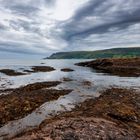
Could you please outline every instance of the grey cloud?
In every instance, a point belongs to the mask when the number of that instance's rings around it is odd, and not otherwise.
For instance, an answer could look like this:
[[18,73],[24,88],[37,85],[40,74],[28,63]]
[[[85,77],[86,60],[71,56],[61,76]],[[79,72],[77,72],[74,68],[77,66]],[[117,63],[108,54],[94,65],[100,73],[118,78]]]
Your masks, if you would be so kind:
[[8,27],[0,23],[0,30],[8,30]]
[[[20,48],[21,47],[21,44],[18,44],[18,43],[6,42],[4,43],[4,42],[2,42],[0,43],[0,51],[7,51],[7,52],[18,52],[19,54],[20,52],[24,52],[24,53],[32,53],[29,50],[28,51],[24,49],[24,47],[22,46],[23,48],[22,49]],[[20,46],[20,47],[19,47]]]
[[[140,2],[133,0],[133,5],[130,5],[130,8],[134,5],[133,9],[127,10],[125,10],[125,7],[121,9],[115,9],[117,10],[106,14],[105,15],[106,11],[107,11],[114,6],[111,0],[105,1],[103,0],[91,0],[87,5],[78,10],[71,20],[67,21],[67,24],[64,24],[63,29],[64,27],[64,37],[67,41],[71,41],[71,40],[76,37],[82,38],[89,35],[94,34],[100,34],[104,33],[109,32],[111,28],[115,27],[119,30],[121,30],[128,27],[129,26],[140,22]],[[96,20],[87,20],[88,17],[92,17],[95,16],[101,19],[101,23],[98,24],[98,21],[96,25]],[[92,22],[94,23],[92,27],[91,25],[91,21]],[[130,0],[128,1],[128,3],[131,2]],[[121,3],[122,5],[126,3]],[[81,30],[81,26],[83,24],[82,28]],[[124,0],[121,2],[125,2]]]
[[[32,46],[28,46],[27,44],[17,42],[13,42],[7,41],[9,42],[0,42],[0,51],[11,52],[21,53],[32,54],[42,54],[43,51],[39,51],[41,50],[40,46],[38,46],[34,45],[32,49]],[[33,50],[34,48],[34,52]]]
[[98,10],[98,6],[99,7],[106,1],[102,0],[90,0],[85,6],[78,10],[76,11],[78,12],[74,15],[73,20],[74,21],[75,20],[79,20],[83,18],[85,18],[85,16],[88,16],[92,14],[93,16],[93,12],[94,13],[97,8]]
[[[1,16],[0,27],[0,32],[2,35],[0,38],[0,51],[35,53],[49,52],[57,50],[63,51],[68,50],[85,50],[100,49],[104,48],[124,45],[127,46],[137,45],[140,44],[140,1],[136,0],[121,0],[117,1],[113,0],[87,0],[84,4],[77,6],[78,8],[73,12],[73,16],[65,20],[59,21],[57,16],[62,16],[56,13],[59,8],[55,7],[60,2],[56,0],[26,0],[22,1],[18,0],[0,0],[0,12]],[[2,15],[1,13],[6,13],[7,17]],[[69,13],[69,11],[65,11]],[[133,38],[133,40],[129,39]]]
[[39,25],[38,23],[34,22],[30,21],[32,22],[29,21],[19,20],[10,20],[9,23],[10,27],[14,29],[14,30],[18,30],[19,31],[21,29],[25,30],[24,31],[33,33],[40,34]]
[[13,0],[11,3],[11,0],[4,0],[1,2],[4,8],[10,10],[11,12],[11,13],[19,15],[28,16],[26,17],[33,15],[34,13],[34,15],[41,9],[39,7],[35,6],[31,3],[32,1],[30,3],[26,3],[26,2],[26,0],[25,1],[25,2],[21,2],[16,0]]
[[100,34],[108,32],[110,32],[110,29],[113,28],[117,28],[117,30],[124,30],[125,28],[129,28],[127,27],[136,23],[139,23],[140,21],[140,16],[138,19],[137,17],[135,18],[131,17],[133,18],[131,19],[132,18],[124,20],[110,23],[103,24],[98,26],[98,25],[95,27],[90,28],[82,31],[76,32],[72,31],[74,32],[70,33],[72,32],[66,33],[65,38],[66,40],[71,41],[71,39],[73,39],[75,37],[85,37],[92,34]]
[[48,5],[54,5],[56,1],[57,0],[44,0],[45,4]]
[[23,5],[14,5],[10,7],[8,7],[13,13],[20,14],[26,16],[30,15],[38,11],[39,9],[35,7],[31,6]]

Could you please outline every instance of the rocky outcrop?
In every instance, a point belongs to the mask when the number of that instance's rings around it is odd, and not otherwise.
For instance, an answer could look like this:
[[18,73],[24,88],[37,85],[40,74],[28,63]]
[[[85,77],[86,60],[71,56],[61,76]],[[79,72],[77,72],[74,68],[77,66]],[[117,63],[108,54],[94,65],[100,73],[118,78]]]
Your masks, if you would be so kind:
[[[71,92],[71,90],[65,90],[47,89],[50,87],[54,87],[61,83],[57,81],[53,81],[55,82],[43,82],[26,85],[26,86],[15,89],[7,90],[5,90],[11,94],[9,94],[0,96],[0,126],[2,126],[10,121],[22,118],[29,114],[45,102],[58,99],[59,97],[67,94]],[[3,90],[3,92],[1,91],[3,94],[4,92]]]
[[126,59],[98,59],[93,61],[83,62],[77,64],[75,65],[89,67],[99,70],[100,70],[104,72],[117,75],[122,76],[140,76],[140,58],[128,58]]
[[101,96],[97,98],[93,99],[89,99],[79,105],[73,110],[69,112],[61,113],[61,114],[54,117],[46,120],[36,129],[32,131],[26,133],[16,138],[13,139],[15,140],[22,140],[26,139],[31,140],[37,139],[46,140],[78,140],[83,139],[94,140],[92,139],[98,140],[102,139],[103,140],[140,140],[140,92],[138,91],[133,90],[129,89],[112,88],[104,91],[103,91]]
[[5,74],[9,76],[16,76],[25,75],[27,73],[18,72],[14,70],[10,69],[1,69],[0,72]]
[[75,71],[73,69],[69,68],[65,68],[61,69],[61,71],[66,72],[70,72]]

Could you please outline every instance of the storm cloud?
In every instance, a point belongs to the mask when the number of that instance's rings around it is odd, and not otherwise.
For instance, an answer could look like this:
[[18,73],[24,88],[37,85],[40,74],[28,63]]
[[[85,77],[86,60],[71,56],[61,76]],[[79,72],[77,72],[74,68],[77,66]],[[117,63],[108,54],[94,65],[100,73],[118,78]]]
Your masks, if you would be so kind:
[[136,0],[120,0],[116,1],[112,0],[66,0],[26,0],[22,1],[16,0],[0,0],[0,51],[15,52],[23,53],[40,54],[49,54],[53,52],[63,51],[80,50],[94,50],[110,48],[121,47],[133,47],[140,46],[140,1]]

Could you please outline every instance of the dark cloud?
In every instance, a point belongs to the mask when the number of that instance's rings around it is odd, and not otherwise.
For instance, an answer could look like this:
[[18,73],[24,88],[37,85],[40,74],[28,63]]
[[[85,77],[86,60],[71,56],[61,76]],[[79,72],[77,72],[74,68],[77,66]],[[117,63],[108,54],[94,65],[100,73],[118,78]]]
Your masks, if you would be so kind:
[[57,0],[44,0],[45,4],[48,5],[54,5],[56,1]]
[[[69,41],[76,37],[76,39],[81,37],[82,38],[92,34],[103,34],[109,32],[111,28],[117,28],[117,30],[121,30],[127,28],[131,25],[138,23],[140,23],[140,2],[139,2],[135,0],[133,2],[134,6],[130,4],[127,10],[125,10],[126,7],[118,9],[109,13],[105,14],[105,12],[109,11],[115,4],[108,1],[100,0],[92,0],[88,2],[89,3],[77,11],[77,13],[73,16],[71,20],[66,23],[68,24],[64,24],[63,29],[64,29],[64,33],[63,35],[66,40]],[[94,17],[94,16],[98,18],[101,19],[101,23],[97,23],[96,18],[95,19],[88,20],[88,18],[90,18]],[[133,7],[133,9],[129,9],[131,8],[131,6]],[[124,4],[126,3],[122,3],[122,5]],[[136,3],[136,4],[134,3],[135,1]],[[92,22],[93,24],[93,25],[91,24]]]
[[21,29],[25,31],[33,33],[40,34],[40,31],[38,23],[28,21],[22,20],[10,20],[9,22],[9,26],[15,30],[18,31]]
[[[24,44],[16,42],[1,42],[0,45],[0,53],[1,51],[8,52],[14,52],[18,53],[33,54],[43,54],[38,51],[37,50],[36,48],[34,51],[31,49],[34,49],[29,47],[31,46],[29,46],[25,48],[25,45],[27,44]],[[35,46],[33,47],[40,48],[39,46]]]
[[89,36],[87,35],[96,34],[103,34],[107,32],[111,32],[110,29],[112,28],[116,28],[118,30],[123,30],[136,23],[139,23],[140,21],[140,17],[132,17],[132,20],[131,18],[125,19],[124,20],[110,23],[103,24],[98,26],[98,25],[94,27],[92,27],[88,29],[81,31],[80,30],[75,32],[73,31],[74,32],[69,31],[69,34],[67,31],[64,38],[69,41],[70,41],[75,37],[81,37],[81,38]]
[[9,7],[6,8],[8,8],[14,13],[26,16],[36,13],[36,12],[40,9],[32,6],[24,5],[13,5]]
[[7,30],[8,28],[8,27],[0,23],[0,30]]
[[[18,53],[22,52],[27,53],[31,53],[28,49],[28,51],[24,49],[23,45],[22,47],[21,45],[22,44],[17,43],[7,42],[1,42],[0,45],[0,51],[14,52],[18,52]],[[21,50],[21,46],[22,48]]]
[[96,10],[97,9],[107,1],[103,0],[95,0],[97,1],[93,0],[90,0],[85,6],[77,10],[76,14],[73,16],[73,22],[75,20],[76,21],[86,17],[87,16],[91,15],[92,13],[92,15],[95,14]]

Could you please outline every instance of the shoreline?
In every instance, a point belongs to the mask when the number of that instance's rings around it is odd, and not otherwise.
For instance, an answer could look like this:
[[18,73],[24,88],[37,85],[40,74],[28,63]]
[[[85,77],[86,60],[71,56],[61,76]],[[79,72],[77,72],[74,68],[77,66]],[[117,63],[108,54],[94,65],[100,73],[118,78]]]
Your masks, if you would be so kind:
[[20,87],[16,89],[12,89],[1,91],[2,93],[7,92],[7,93],[5,96],[4,94],[0,95],[0,127],[1,127],[6,124],[10,121],[17,120],[22,118],[33,112],[34,110],[44,103],[47,102],[51,101],[56,100],[61,96],[65,95],[71,92],[71,90],[57,90],[52,88],[60,84],[62,82],[56,81],[52,81],[54,82],[41,82],[25,85],[27,86]]
[[100,71],[114,75],[116,75],[124,77],[139,77],[140,75],[140,58],[126,58],[128,59],[124,58],[123,59],[121,58],[116,58],[112,59],[108,58],[110,59],[98,59],[91,61],[77,63],[76,65],[80,66],[89,67]]
[[[88,75],[84,75],[89,69],[83,73],[82,78],[78,80],[72,76],[78,71],[73,67],[74,63],[73,65],[60,67],[55,70],[53,67],[47,66],[38,66],[33,70],[29,70],[23,69],[23,72],[40,74],[41,72],[45,77],[45,74],[49,75],[47,72],[53,71],[62,74],[62,78],[58,79],[58,81],[54,81],[50,82],[46,80],[48,82],[35,82],[35,80],[33,84],[27,84],[27,85],[11,89],[5,89],[0,91],[0,114],[3,114],[0,118],[0,125],[5,127],[1,134],[7,134],[7,136],[0,136],[0,139],[4,138],[9,137],[9,139],[14,136],[13,140],[22,140],[26,139],[29,140],[42,139],[40,140],[50,139],[48,140],[58,139],[62,140],[67,138],[71,140],[88,139],[129,139],[131,140],[140,139],[140,104],[140,90],[133,89],[133,85],[131,88],[112,85],[113,86],[106,86],[100,91],[98,97],[85,95],[89,92],[93,92],[97,85],[93,83],[93,80],[90,80],[90,77],[85,77]],[[65,109],[63,113],[63,111],[54,116],[54,113],[50,118],[45,117],[37,124],[35,129],[31,128],[31,130],[19,128],[24,131],[18,131],[17,136],[13,135],[15,134],[10,135],[10,129],[6,129],[5,124],[12,125],[12,121],[15,120],[15,122],[25,117],[31,113],[43,104],[49,103],[51,101],[56,101],[60,98],[72,92],[70,91],[77,91],[73,94],[81,94],[81,97],[87,96],[86,100],[74,104],[75,108],[72,107],[72,110],[68,112],[64,105],[58,104]],[[139,77],[139,69],[140,59],[131,59],[104,59],[87,62],[82,62],[75,65],[81,66],[88,67],[101,71],[105,74],[115,75],[125,77]],[[80,92],[82,91],[75,86],[75,85],[77,81],[79,87],[85,89],[83,96]],[[133,65],[135,71],[129,71]],[[76,95],[70,97],[70,99],[76,97]],[[120,72],[116,72],[118,67],[119,71]],[[46,111],[48,109],[45,105]],[[23,126],[17,125],[21,128]],[[81,69],[82,71],[82,67],[78,67]],[[67,87],[71,87],[71,90]],[[65,101],[62,99],[65,105]],[[58,105],[56,104],[55,109]],[[137,60],[136,63],[133,62]],[[90,75],[92,74],[92,69]],[[73,89],[72,84],[74,87]],[[9,133],[2,133],[7,132]]]
[[56,70],[52,67],[48,66],[32,66],[31,65],[30,70],[25,69],[24,68],[22,72],[19,72],[15,70],[11,69],[0,69],[0,73],[2,73],[8,76],[19,76],[26,75],[31,73],[44,72],[50,72]]
[[76,140],[82,138],[89,139],[98,139],[102,138],[109,139],[116,139],[114,138],[123,139],[132,139],[130,140],[140,139],[140,108],[139,104],[140,100],[140,91],[137,91],[130,89],[111,88],[104,91],[102,93],[100,97],[93,99],[89,99],[85,101],[79,105],[76,106],[76,108],[69,112],[64,113],[51,118],[44,121],[38,128],[28,132],[19,135],[15,138],[12,140],[21,140],[26,139],[30,140],[39,138],[43,140],[48,139],[50,140],[55,139],[62,139],[66,137],[70,137],[72,139]]

